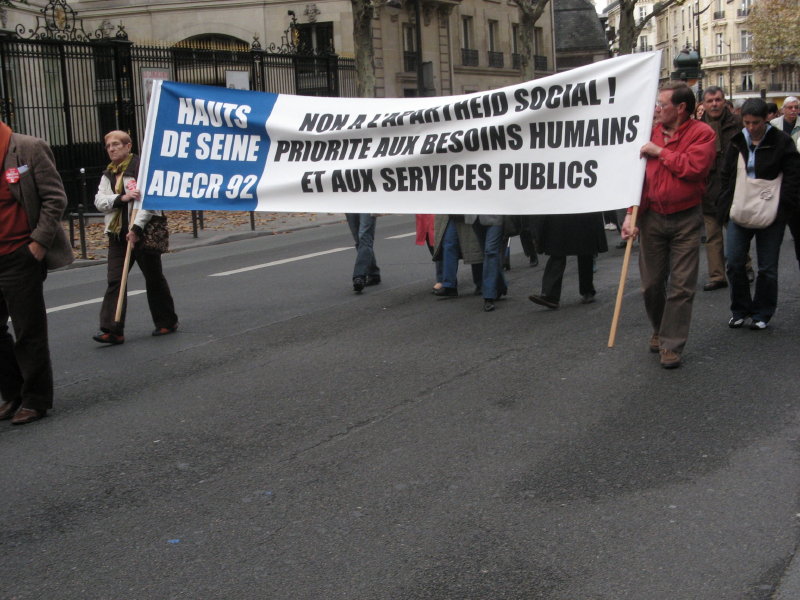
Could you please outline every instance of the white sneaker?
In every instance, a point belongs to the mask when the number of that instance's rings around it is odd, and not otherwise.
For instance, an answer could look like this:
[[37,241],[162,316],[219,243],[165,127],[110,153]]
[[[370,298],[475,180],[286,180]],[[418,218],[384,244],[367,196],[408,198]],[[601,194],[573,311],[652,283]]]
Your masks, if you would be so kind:
[[612,223],[606,223],[604,227],[606,231],[607,230],[612,231],[616,231],[617,229],[616,225],[615,225]]
[[734,317],[732,316],[728,322],[728,326],[731,328],[740,328],[744,325],[745,319],[741,317]]
[[753,330],[763,330],[767,328],[767,324],[765,321],[759,320],[754,320],[751,322],[750,329]]

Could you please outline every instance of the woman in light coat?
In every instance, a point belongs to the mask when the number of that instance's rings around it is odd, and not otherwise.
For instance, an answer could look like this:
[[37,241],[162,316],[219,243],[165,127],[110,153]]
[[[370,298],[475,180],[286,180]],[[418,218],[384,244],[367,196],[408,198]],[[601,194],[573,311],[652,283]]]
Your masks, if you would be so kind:
[[132,140],[124,131],[112,131],[105,135],[105,147],[111,161],[101,178],[95,201],[96,208],[105,214],[105,231],[109,240],[107,270],[108,284],[100,312],[100,331],[92,337],[97,343],[117,345],[124,343],[124,326],[127,301],[123,302],[120,320],[116,321],[115,316],[128,242],[132,243],[131,264],[138,264],[145,278],[147,300],[155,328],[151,335],[159,336],[175,332],[179,324],[169,286],[163,274],[160,254],[143,250],[141,242],[142,234],[153,213],[143,210],[133,211],[133,204],[141,198],[136,181],[139,165],[139,158],[131,153]]

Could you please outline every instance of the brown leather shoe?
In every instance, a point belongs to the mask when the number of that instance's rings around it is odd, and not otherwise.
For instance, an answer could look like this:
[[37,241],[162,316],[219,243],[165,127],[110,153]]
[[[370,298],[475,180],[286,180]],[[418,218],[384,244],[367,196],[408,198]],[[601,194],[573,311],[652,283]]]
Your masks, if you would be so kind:
[[41,419],[46,416],[47,410],[40,410],[24,408],[20,408],[11,420],[11,425],[20,425],[29,423]]
[[679,367],[681,363],[681,358],[679,354],[673,351],[666,349],[661,349],[660,362],[661,366],[666,369],[671,369]]
[[650,352],[654,353],[658,353],[660,350],[660,341],[658,333],[653,333],[649,341],[649,348]]
[[21,403],[18,399],[17,401],[8,401],[3,403],[0,407],[0,420],[4,420],[11,419],[18,409]]
[[728,284],[726,280],[718,280],[714,281],[710,281],[706,283],[703,287],[703,291],[713,291],[718,289],[727,288]]

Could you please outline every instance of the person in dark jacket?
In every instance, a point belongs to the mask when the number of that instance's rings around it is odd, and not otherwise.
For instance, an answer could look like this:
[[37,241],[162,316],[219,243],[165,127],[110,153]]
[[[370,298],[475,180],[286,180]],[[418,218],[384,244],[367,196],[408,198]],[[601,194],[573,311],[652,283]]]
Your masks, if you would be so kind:
[[542,279],[542,291],[540,295],[533,294],[528,297],[532,302],[556,310],[560,302],[563,276],[566,265],[566,257],[576,255],[578,260],[579,290],[582,304],[594,302],[596,291],[593,285],[593,259],[595,255],[608,250],[602,213],[583,213],[585,214],[547,215],[537,218],[535,238],[541,243],[540,251],[549,255]]
[[[751,319],[750,329],[765,330],[776,309],[778,292],[778,269],[779,255],[788,216],[797,209],[797,195],[800,188],[800,156],[790,136],[766,122],[767,105],[762,99],[750,99],[744,103],[741,114],[744,127],[732,140],[723,164],[719,202],[719,221],[727,223],[727,274],[730,285],[731,315],[727,325],[732,328],[743,327],[747,318]],[[745,168],[747,177],[768,180],[774,180],[782,175],[777,215],[772,224],[762,229],[757,229],[740,225],[729,218],[737,183],[737,170]],[[752,297],[745,269],[745,260],[751,241],[755,236],[756,242],[758,272],[756,280],[755,293]]]
[[702,209],[706,235],[705,248],[708,266],[708,279],[703,288],[705,292],[727,287],[725,272],[723,233],[722,227],[717,220],[717,201],[720,189],[720,171],[726,151],[733,136],[741,131],[741,119],[728,110],[723,90],[715,85],[705,89],[703,95],[704,112],[701,120],[711,126],[716,134],[716,159],[708,178],[708,186],[702,200]]
[[[4,166],[0,180],[0,398],[0,420],[10,420],[13,425],[27,424],[42,418],[52,408],[54,389],[43,286],[48,270],[66,266],[73,261],[72,249],[61,225],[61,218],[67,205],[67,197],[50,148],[44,140],[14,133],[8,125],[0,120],[0,160]],[[14,336],[9,331],[9,317],[13,324]]]

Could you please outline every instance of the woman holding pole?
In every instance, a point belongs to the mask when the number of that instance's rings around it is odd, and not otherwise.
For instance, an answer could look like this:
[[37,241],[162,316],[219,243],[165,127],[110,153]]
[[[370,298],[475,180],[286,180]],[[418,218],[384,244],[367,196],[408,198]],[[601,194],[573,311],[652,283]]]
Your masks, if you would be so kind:
[[160,254],[143,250],[141,242],[142,234],[153,214],[145,210],[133,210],[134,203],[141,198],[136,182],[138,174],[139,158],[131,153],[132,141],[128,134],[122,131],[112,131],[105,135],[105,148],[111,161],[101,178],[95,201],[96,208],[105,214],[105,231],[108,236],[107,288],[100,311],[100,331],[92,338],[99,343],[116,345],[124,343],[124,326],[126,307],[125,289],[128,271],[134,261],[138,264],[145,278],[147,300],[155,327],[152,336],[168,335],[178,329],[178,318],[174,310],[174,304],[168,284],[163,274]]

